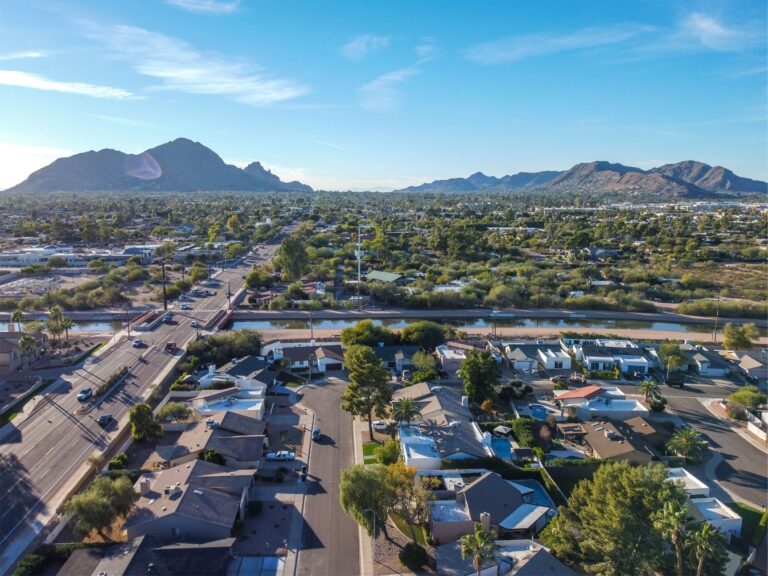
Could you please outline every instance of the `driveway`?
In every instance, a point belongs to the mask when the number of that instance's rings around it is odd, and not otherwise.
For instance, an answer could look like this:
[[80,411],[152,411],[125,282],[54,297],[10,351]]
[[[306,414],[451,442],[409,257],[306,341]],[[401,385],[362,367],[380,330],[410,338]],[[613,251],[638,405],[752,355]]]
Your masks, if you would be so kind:
[[309,387],[303,388],[302,404],[315,412],[316,416],[315,426],[321,429],[322,435],[319,441],[313,442],[310,455],[308,481],[301,549],[298,555],[298,573],[304,575],[320,575],[357,576],[360,572],[358,531],[357,524],[340,509],[338,487],[341,470],[353,464],[354,456],[352,418],[342,410],[340,397],[344,389],[344,384],[340,380],[332,379],[317,382]]

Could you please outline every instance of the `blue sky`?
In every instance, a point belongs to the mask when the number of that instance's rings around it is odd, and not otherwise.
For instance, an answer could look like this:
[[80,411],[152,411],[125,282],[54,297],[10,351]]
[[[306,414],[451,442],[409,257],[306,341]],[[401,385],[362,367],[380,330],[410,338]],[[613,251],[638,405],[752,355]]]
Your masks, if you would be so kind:
[[723,165],[744,176],[768,180],[768,64],[766,3],[761,1],[677,2],[669,0],[621,1],[354,0],[330,2],[318,0],[150,0],[114,1],[0,0],[0,189],[12,185],[58,156],[107,147],[134,153],[181,136],[200,141],[238,166],[257,159],[285,179],[298,179],[323,189],[387,189],[480,171],[499,176],[525,170],[564,169],[582,161],[608,160],[646,168],[687,158]]

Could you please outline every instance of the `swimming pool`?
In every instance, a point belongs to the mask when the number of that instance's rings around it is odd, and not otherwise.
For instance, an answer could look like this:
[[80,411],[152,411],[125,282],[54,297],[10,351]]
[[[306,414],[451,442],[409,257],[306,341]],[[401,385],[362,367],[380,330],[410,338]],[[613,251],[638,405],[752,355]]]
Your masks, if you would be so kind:
[[491,447],[495,455],[503,459],[510,461],[512,460],[512,448],[511,443],[508,439],[500,438],[491,438]]
[[528,407],[532,417],[538,420],[545,421],[549,416],[553,416],[558,417],[560,414],[558,410],[554,408],[550,408],[546,406],[539,404],[530,404]]

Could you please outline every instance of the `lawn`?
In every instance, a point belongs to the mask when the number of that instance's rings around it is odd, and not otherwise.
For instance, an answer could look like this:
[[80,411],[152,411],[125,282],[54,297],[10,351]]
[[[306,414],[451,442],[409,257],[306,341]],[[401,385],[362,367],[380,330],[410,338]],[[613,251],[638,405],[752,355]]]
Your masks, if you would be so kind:
[[743,503],[734,503],[730,506],[742,517],[742,529],[741,536],[744,541],[749,542],[752,546],[757,547],[767,527],[759,525],[764,512],[758,509]]
[[[401,533],[408,538],[411,539],[411,531],[406,520],[402,516],[395,514],[391,514],[390,518]],[[414,527],[414,531],[416,539],[416,543],[423,547],[427,547],[427,544],[425,536],[425,531],[423,527],[415,523]]]
[[378,443],[372,442],[363,444],[363,448],[364,464],[372,464],[376,462],[375,455],[375,450],[381,445]]

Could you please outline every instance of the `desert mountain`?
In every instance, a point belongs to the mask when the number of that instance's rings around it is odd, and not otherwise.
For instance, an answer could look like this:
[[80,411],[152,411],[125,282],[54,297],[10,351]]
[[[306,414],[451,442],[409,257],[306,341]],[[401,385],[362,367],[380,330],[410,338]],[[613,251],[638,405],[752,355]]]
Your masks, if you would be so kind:
[[109,149],[91,151],[60,159],[33,173],[23,182],[7,190],[12,193],[39,193],[63,191],[173,191],[182,192],[205,191],[312,191],[309,186],[296,182],[285,183],[256,162],[243,169],[227,164],[214,152],[200,143],[180,138],[135,155]]
[[768,183],[740,177],[726,169],[692,161],[670,164],[649,170],[601,161],[578,164],[563,172],[549,171],[530,173],[524,172],[498,178],[478,172],[466,178],[439,180],[403,189],[397,192],[454,192],[495,191],[532,189],[559,192],[628,193],[639,195],[657,196],[661,195],[680,198],[708,198],[723,194],[751,194],[768,192]]

